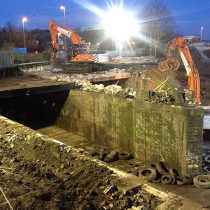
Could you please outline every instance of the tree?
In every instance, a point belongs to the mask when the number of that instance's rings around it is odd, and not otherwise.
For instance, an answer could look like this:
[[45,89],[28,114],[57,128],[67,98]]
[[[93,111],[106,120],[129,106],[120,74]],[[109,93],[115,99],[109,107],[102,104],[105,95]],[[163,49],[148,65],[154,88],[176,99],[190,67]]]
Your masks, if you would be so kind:
[[174,37],[176,33],[175,34],[176,25],[175,21],[166,5],[164,4],[163,0],[151,0],[148,4],[143,7],[140,17],[143,21],[144,22],[142,27],[143,27],[147,37],[149,37],[150,43],[151,53],[156,56],[157,56],[157,51],[158,51],[162,52],[161,45],[161,43],[165,43],[167,42]]
[[[10,23],[7,23],[4,27],[0,28],[0,49],[7,50],[11,50],[14,48],[22,48],[23,46],[23,33],[22,28],[18,28]],[[29,52],[34,52],[36,51],[41,52],[45,50],[48,50],[51,43],[50,33],[49,30],[34,29],[34,30],[29,31],[25,30],[25,34],[27,50]]]

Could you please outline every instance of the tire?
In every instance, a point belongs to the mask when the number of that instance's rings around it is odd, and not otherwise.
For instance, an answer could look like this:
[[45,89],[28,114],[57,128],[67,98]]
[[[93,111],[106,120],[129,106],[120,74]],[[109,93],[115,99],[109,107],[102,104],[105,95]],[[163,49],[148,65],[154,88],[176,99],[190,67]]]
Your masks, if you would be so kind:
[[169,171],[170,174],[175,177],[175,178],[179,176],[179,175],[178,171],[174,168],[170,168]]
[[206,155],[204,158],[204,159],[206,163],[210,163],[210,155]]
[[106,157],[110,152],[109,150],[104,150],[102,153],[101,151],[100,158],[103,162]]
[[161,183],[162,183],[166,185],[168,185],[174,183],[174,179],[170,174],[166,174],[162,176],[161,179]]
[[150,165],[155,168],[157,172],[161,175],[164,175],[169,173],[169,167],[166,165],[167,164],[161,161],[157,162],[157,163]]
[[210,172],[210,164],[208,164],[209,165],[206,165],[203,167],[203,171],[206,172]]
[[139,173],[139,175],[143,177],[147,180],[151,182],[152,181],[156,178],[157,174],[155,169],[153,168],[148,168],[141,170]]
[[185,175],[186,176],[178,176],[177,179],[177,184],[180,185],[188,185],[192,184],[192,180],[189,176]]
[[193,178],[193,180],[194,186],[198,188],[206,189],[210,189],[210,175],[199,175]]
[[119,160],[128,160],[133,159],[133,158],[132,154],[124,152],[122,152],[118,154],[119,158]]
[[170,184],[175,184],[178,176],[179,176],[179,175],[178,171],[174,168],[170,168],[169,170],[169,174],[173,177],[173,182]]
[[161,178],[156,178],[151,181],[154,183],[160,183],[161,182]]
[[93,152],[91,155],[92,157],[100,160],[101,159],[100,155],[101,154],[97,152]]
[[118,160],[118,152],[116,151],[112,151],[107,155],[106,156],[104,159],[104,162],[110,163]]

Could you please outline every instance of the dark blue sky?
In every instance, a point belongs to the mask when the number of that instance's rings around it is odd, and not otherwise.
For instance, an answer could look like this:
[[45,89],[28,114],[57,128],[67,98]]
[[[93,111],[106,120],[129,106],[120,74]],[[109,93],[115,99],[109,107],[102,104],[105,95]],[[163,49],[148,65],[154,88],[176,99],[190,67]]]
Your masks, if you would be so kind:
[[[99,22],[99,18],[93,13],[84,8],[88,5],[92,8],[96,5],[98,7],[102,9],[107,9],[107,2],[110,2],[111,0],[43,0],[0,0],[1,5],[0,8],[0,26],[4,26],[6,22],[10,22],[15,25],[21,28],[21,20],[22,16],[27,16],[29,20],[26,25],[26,28],[30,29],[35,28],[48,28],[48,22],[51,17],[56,22],[63,22],[63,12],[59,9],[60,5],[66,5],[66,25],[72,28],[78,27],[82,27],[86,28],[91,27],[97,27]],[[165,4],[169,9],[174,17],[177,23],[178,30],[185,35],[200,35],[200,29],[202,25],[204,27],[203,34],[204,39],[210,39],[210,0],[164,0]],[[149,1],[147,0],[124,0],[124,4],[130,9],[133,8],[136,10]],[[115,3],[121,0],[112,0],[114,4]]]

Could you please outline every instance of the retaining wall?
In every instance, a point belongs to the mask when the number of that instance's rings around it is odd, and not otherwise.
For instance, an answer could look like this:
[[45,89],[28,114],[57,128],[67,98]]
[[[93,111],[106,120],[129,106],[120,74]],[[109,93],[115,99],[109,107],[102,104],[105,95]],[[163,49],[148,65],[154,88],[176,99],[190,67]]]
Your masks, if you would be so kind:
[[189,107],[162,105],[138,100],[125,99],[124,97],[92,92],[72,90],[65,104],[61,111],[56,123],[58,126],[81,135],[85,137],[89,140],[117,150],[126,151],[132,153],[134,157],[138,158],[145,163],[150,163],[162,160],[168,163],[171,167],[175,167],[182,174],[197,174],[201,172],[202,156],[203,109],[199,107]]

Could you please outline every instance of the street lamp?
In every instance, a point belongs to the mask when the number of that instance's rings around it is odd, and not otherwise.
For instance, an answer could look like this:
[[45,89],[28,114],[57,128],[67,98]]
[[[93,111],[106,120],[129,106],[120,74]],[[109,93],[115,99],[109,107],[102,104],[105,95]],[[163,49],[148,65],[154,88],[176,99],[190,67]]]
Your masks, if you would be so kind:
[[22,19],[23,33],[24,44],[24,48],[26,48],[26,44],[25,35],[25,22],[27,22],[27,17],[23,17]]
[[[60,9],[63,10],[64,16],[64,25],[65,23],[66,10],[65,6],[61,5],[63,6],[60,6]],[[66,37],[65,35],[64,42],[64,47],[66,51]]]
[[203,39],[203,31],[204,27],[202,27],[200,28],[200,32],[201,42]]
[[64,14],[64,23],[65,25],[65,20],[66,10],[65,6],[61,5],[63,6],[60,6],[60,9],[63,10]]

